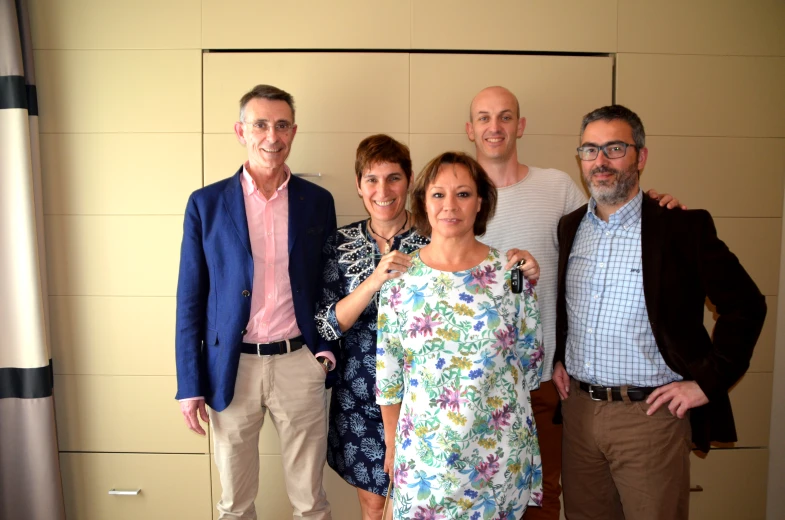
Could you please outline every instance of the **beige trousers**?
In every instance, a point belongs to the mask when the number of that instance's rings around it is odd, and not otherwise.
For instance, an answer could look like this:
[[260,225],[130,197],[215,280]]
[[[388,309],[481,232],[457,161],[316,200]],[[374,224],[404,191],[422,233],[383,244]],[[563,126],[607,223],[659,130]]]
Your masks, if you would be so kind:
[[325,374],[322,366],[305,346],[297,351],[283,355],[263,356],[241,354],[234,396],[229,406],[221,412],[209,410],[213,434],[215,460],[219,471],[223,492],[217,507],[220,519],[257,519],[254,501],[258,492],[260,464],[258,445],[260,432],[267,410],[279,436],[286,489],[292,506],[294,519],[331,520],[330,508],[322,483],[326,455],[327,425],[326,391],[324,387]]

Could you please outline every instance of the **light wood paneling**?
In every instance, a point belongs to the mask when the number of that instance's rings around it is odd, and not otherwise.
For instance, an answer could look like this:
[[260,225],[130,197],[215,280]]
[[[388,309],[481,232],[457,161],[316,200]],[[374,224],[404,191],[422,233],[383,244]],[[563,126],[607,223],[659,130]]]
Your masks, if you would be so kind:
[[[567,172],[579,186],[581,186],[580,169],[577,162],[576,151],[578,136],[538,135],[531,135],[525,134],[517,143],[519,160],[525,164],[546,168],[554,168]],[[439,154],[449,150],[463,151],[475,158],[475,147],[465,134],[412,134],[410,138],[413,163],[415,175],[426,165],[428,161]]]
[[640,54],[618,54],[616,70],[616,101],[635,111],[641,118],[649,135],[751,137],[785,137],[785,95],[785,58],[705,56],[687,56]]
[[117,297],[51,296],[49,300],[53,365],[55,374],[123,375],[175,375],[173,325],[175,321],[175,297]]
[[765,519],[766,499],[766,480],[769,450],[765,449],[755,449],[745,450],[729,449],[727,450],[712,450],[704,460],[695,455],[691,456],[691,475],[690,484],[693,489],[699,486],[703,491],[690,493],[690,518],[702,520],[761,520]]
[[143,51],[118,50],[110,51],[59,51],[41,50],[34,53],[41,128],[41,133],[128,132],[201,132],[201,50]]
[[[95,453],[60,453],[60,460],[66,515],[69,520],[168,520],[173,519],[210,520],[210,464],[208,455],[99,454]],[[115,496],[107,494],[111,489],[122,490],[142,489],[137,496]]]
[[714,217],[780,217],[782,212],[785,171],[785,139],[675,137],[655,136],[647,139],[649,156],[642,180],[662,192],[671,193],[690,208],[701,208],[709,210]]
[[730,395],[736,427],[738,440],[733,447],[765,447],[769,446],[770,415],[772,399],[772,387],[773,377],[771,373],[747,373],[731,391]]
[[60,375],[55,377],[56,413],[59,447],[61,451],[71,451],[161,453],[209,453],[207,437],[191,432],[185,425],[177,403],[174,399],[176,391],[176,378],[172,376],[108,376]]
[[[304,178],[329,190],[335,199],[336,212],[340,215],[365,215],[365,210],[362,201],[358,196],[355,183],[354,163],[358,144],[368,134],[324,133],[298,133],[294,141],[291,154],[287,162],[295,174],[306,174]],[[205,185],[225,178],[234,173],[247,158],[246,149],[238,143],[234,134],[210,134],[204,136]],[[394,138],[406,144],[408,140],[408,134],[391,134]],[[315,174],[322,174],[318,178]]]
[[117,0],[31,0],[30,5],[30,22],[33,33],[33,45],[35,49],[200,49],[201,0],[136,0],[132,2]]
[[531,134],[577,135],[582,115],[598,107],[611,103],[613,59],[606,57],[532,56],[467,55],[413,54],[411,58],[411,133],[443,134],[464,133],[465,124],[469,117],[470,102],[479,91],[488,86],[503,85],[518,97],[521,107],[521,115],[527,118],[526,133]]
[[[292,509],[288,500],[284,481],[282,464],[280,455],[261,455],[260,460],[260,482],[259,491],[255,504],[259,520],[275,520],[292,517]],[[331,508],[333,518],[337,520],[361,520],[360,511],[356,489],[345,482],[330,468],[325,464],[324,473],[324,485]],[[212,470],[213,519],[218,520],[218,513],[215,507],[220,499],[222,490],[217,469],[213,461]]]
[[[317,48],[364,49],[405,49],[410,47],[410,0],[400,0],[393,2],[368,2],[361,0],[335,0],[328,2],[317,0],[303,0],[293,4],[272,5],[250,0],[236,0],[229,2],[218,0],[202,0],[202,47],[210,49],[311,49]],[[248,26],[238,25],[239,20],[256,20],[261,22],[260,31],[253,30],[253,24]]]
[[761,292],[765,295],[776,295],[778,290],[780,257],[781,218],[773,218],[747,219],[741,218],[717,218],[715,222],[718,235],[738,257],[741,263],[756,283]]
[[182,216],[47,216],[45,223],[50,295],[161,296],[175,296],[177,275],[183,218]]
[[202,186],[201,138],[199,134],[45,134],[41,135],[43,188],[45,214],[183,214],[189,194]]
[[339,53],[235,53],[219,54],[204,54],[204,133],[225,133],[233,131],[233,124],[239,118],[239,99],[256,84],[263,83],[274,85],[294,95],[298,128],[299,132],[408,133],[409,81],[409,54]]
[[785,32],[782,25],[785,20],[785,3],[779,0],[751,0],[741,3],[736,0],[695,0],[687,2],[676,0],[660,0],[656,2],[642,2],[638,0],[618,0],[618,52],[645,53],[732,55],[764,55],[785,56]]
[[[761,334],[754,350],[750,365],[749,372],[762,372],[771,373],[773,369],[774,359],[776,326],[778,307],[777,296],[766,296],[767,314]],[[704,325],[710,333],[713,331],[716,321],[715,310],[706,307],[704,314]]]
[[541,50],[546,51],[595,52],[616,52],[616,2],[612,0],[600,0],[589,7],[580,0],[564,0],[557,2],[546,0],[502,0],[494,3],[492,9],[468,0],[413,0],[412,19],[412,47],[419,49]]

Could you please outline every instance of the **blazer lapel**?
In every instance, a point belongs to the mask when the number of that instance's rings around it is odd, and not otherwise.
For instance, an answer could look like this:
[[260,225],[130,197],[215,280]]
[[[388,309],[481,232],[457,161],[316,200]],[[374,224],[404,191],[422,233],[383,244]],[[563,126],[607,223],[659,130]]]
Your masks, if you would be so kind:
[[656,201],[651,200],[645,195],[642,207],[641,239],[642,273],[644,294],[649,320],[654,330],[658,321],[658,316],[662,278],[662,251],[664,239],[661,213],[666,210],[660,207]]
[[302,188],[302,181],[292,173],[288,186],[288,199],[289,203],[288,224],[288,251],[291,256],[294,245],[300,233],[300,227],[307,219],[301,217],[308,209]]
[[252,256],[252,252],[246,213],[242,188],[242,184],[240,178],[242,174],[242,166],[232,179],[223,194],[224,203],[239,239],[249,255]]

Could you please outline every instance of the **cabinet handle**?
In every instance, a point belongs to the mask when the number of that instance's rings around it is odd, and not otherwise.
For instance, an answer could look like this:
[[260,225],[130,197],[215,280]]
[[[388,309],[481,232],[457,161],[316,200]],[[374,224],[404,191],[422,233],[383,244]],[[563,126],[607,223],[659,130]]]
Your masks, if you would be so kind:
[[322,174],[320,173],[296,173],[293,175],[300,177],[312,177],[317,178],[322,176]]
[[136,496],[140,494],[141,490],[139,487],[138,489],[132,490],[126,490],[110,489],[108,492],[109,495],[132,496]]
[[697,485],[695,486],[690,488],[689,492],[703,492],[704,490],[701,485]]

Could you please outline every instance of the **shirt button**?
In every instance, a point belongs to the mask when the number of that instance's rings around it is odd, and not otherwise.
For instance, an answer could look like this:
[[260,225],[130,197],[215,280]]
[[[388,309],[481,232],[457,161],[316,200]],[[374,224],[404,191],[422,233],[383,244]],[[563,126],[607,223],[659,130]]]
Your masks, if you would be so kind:
[[272,232],[268,232],[267,234],[268,236],[272,236],[273,233]]
[[593,334],[593,330],[594,329],[590,328],[586,331],[591,334],[592,332]]
[[251,293],[247,290],[243,290],[242,293],[243,296],[245,297],[249,297]]
[[243,329],[241,332],[241,336],[242,334],[243,336],[247,334],[248,330],[247,332],[247,329]]
[[273,296],[272,292],[271,294],[268,294],[268,299],[271,299]]
[[611,232],[610,231],[606,231],[606,236],[610,236],[611,234]]
[[597,265],[601,268],[604,268],[605,264],[602,262]]
[[595,294],[594,297],[595,300],[599,298],[599,295],[597,294]]

